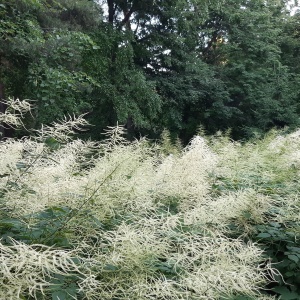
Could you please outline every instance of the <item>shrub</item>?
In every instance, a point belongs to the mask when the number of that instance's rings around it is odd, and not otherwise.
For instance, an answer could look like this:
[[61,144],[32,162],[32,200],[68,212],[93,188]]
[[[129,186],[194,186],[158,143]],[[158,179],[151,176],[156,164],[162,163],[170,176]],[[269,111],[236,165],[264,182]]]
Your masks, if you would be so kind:
[[[290,163],[297,164],[297,150],[289,146],[297,137],[290,135],[283,138],[281,153],[274,146],[278,138],[274,133],[264,140],[243,145],[229,140],[222,136],[212,138],[194,137],[186,148],[167,154],[165,145],[152,144],[144,139],[128,142],[123,138],[124,129],[120,126],[108,128],[105,141],[99,142],[84,141],[70,138],[74,127],[86,126],[86,122],[80,117],[65,120],[50,127],[44,127],[34,135],[19,140],[9,139],[0,141],[0,155],[5,158],[0,161],[0,252],[2,264],[0,268],[1,299],[100,299],[105,300],[142,299],[271,299],[272,295],[266,295],[262,290],[268,285],[277,284],[274,292],[284,295],[283,282],[275,283],[281,276],[270,263],[276,259],[278,248],[284,261],[293,262],[293,279],[297,269],[298,247],[295,238],[299,219],[296,211],[299,207],[294,179],[299,175],[297,169],[290,170]],[[292,268],[291,264],[284,266],[274,265],[279,269]],[[288,291],[296,295],[297,291],[287,286]],[[276,164],[271,163],[275,157]]]

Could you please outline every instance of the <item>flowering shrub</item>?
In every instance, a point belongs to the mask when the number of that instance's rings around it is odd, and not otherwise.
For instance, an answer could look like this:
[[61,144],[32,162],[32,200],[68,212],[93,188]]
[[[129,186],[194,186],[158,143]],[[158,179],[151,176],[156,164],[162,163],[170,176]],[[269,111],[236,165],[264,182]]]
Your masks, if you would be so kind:
[[[85,141],[69,138],[73,130],[87,125],[83,117],[67,119],[63,122],[44,127],[34,135],[19,140],[11,139],[2,140],[0,144],[0,260],[0,299],[99,299],[103,300],[186,299],[272,299],[271,295],[265,295],[264,288],[269,284],[277,285],[275,292],[280,293],[280,285],[274,281],[281,278],[263,249],[258,243],[264,242],[270,227],[295,229],[292,225],[299,221],[299,203],[294,183],[288,180],[298,174],[298,147],[290,147],[295,141],[299,143],[297,134],[279,138],[274,135],[261,142],[242,145],[228,140],[223,135],[209,139],[196,136],[187,147],[168,154],[164,145],[152,144],[143,139],[129,143],[123,137],[124,129],[120,126],[108,128],[104,142]],[[296,263],[297,255],[291,244],[287,244],[290,258]],[[280,190],[284,177],[287,186]],[[292,191],[288,197],[284,193],[287,189]],[[291,164],[296,166],[290,172]]]

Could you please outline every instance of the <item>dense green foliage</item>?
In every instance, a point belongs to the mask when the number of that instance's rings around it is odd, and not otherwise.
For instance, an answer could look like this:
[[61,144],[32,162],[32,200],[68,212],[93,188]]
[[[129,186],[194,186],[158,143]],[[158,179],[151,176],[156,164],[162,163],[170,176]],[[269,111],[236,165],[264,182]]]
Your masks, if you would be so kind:
[[32,117],[27,119],[27,127],[36,128],[42,123],[48,124],[64,115],[88,113],[88,117],[95,126],[90,134],[96,138],[106,125],[125,124],[130,135],[147,134],[156,138],[164,128],[168,128],[172,135],[178,135],[186,142],[194,135],[198,127],[202,126],[210,133],[230,128],[234,137],[249,137],[256,133],[261,133],[273,127],[296,127],[299,123],[299,14],[290,15],[286,1],[270,0],[236,1],[177,0],[167,1],[107,0],[103,1],[79,0],[0,0],[0,96],[16,97],[35,100],[37,105]]

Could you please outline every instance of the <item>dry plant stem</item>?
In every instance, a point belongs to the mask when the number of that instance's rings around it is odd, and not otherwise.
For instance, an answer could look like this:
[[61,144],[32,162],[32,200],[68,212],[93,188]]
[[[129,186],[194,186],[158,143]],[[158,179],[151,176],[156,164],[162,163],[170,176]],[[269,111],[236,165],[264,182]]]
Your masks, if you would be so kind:
[[36,156],[36,157],[24,171],[22,172],[21,173],[17,179],[16,178],[15,183],[18,183],[21,179],[22,176],[27,173],[30,168],[41,158],[44,153],[45,155],[45,150],[43,150],[40,154]]
[[31,111],[31,106],[29,102],[25,100],[21,101],[18,99],[9,98],[11,99],[5,100],[1,100],[0,102],[5,105],[7,105],[7,107],[4,113],[0,112],[0,126],[4,127],[3,122],[7,124],[9,126],[7,127],[15,128],[22,127],[26,129],[22,121],[23,114],[24,114]]
[[[119,167],[125,161],[123,161],[119,163],[110,173],[98,186],[86,200],[77,208],[72,209],[68,214],[69,215],[66,221],[58,228],[48,236],[40,242],[43,243],[47,241],[51,238],[55,237],[60,231],[64,229],[67,224],[76,216],[83,207],[91,201],[93,197],[105,183],[116,171]],[[75,211],[76,209],[76,213],[74,213]]]

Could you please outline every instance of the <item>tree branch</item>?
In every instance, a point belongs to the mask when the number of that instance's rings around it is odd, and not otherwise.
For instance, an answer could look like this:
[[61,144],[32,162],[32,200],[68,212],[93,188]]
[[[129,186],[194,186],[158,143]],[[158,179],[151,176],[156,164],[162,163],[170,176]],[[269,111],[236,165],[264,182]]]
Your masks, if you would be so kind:
[[124,12],[124,18],[121,23],[123,25],[129,22],[129,20],[131,16],[134,11],[134,3],[133,3],[129,11],[128,12]]

